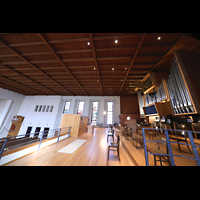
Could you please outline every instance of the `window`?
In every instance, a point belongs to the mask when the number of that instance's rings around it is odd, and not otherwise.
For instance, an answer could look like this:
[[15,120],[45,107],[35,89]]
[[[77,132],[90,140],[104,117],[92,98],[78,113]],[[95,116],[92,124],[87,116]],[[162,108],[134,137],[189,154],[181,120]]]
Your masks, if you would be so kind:
[[43,113],[45,111],[46,107],[46,105],[44,105],[42,111]]
[[37,112],[37,110],[39,106],[37,104],[34,111]]
[[93,102],[92,105],[92,118],[91,123],[92,125],[96,125],[97,120],[98,108],[98,102]]
[[63,113],[68,114],[69,113],[70,101],[66,101],[65,104],[64,108]]
[[32,127],[28,127],[26,133],[25,137],[29,137],[30,135],[30,133],[32,129]]
[[41,111],[42,107],[42,105],[40,105],[38,111],[39,113]]
[[53,110],[53,106],[50,107],[50,112],[54,111]]
[[44,111],[48,112],[52,112],[53,110],[54,105],[53,107],[53,105],[49,106],[48,104],[48,106],[44,105],[36,105],[35,110],[33,111],[38,112],[46,112]]
[[78,109],[77,114],[81,114],[82,116],[84,106],[84,102],[80,101],[78,105]]
[[49,111],[49,107],[50,107],[48,104],[46,111],[47,113]]
[[35,131],[34,136],[36,136],[36,139],[39,135],[41,127],[36,127]]
[[113,102],[107,102],[107,124],[113,124]]

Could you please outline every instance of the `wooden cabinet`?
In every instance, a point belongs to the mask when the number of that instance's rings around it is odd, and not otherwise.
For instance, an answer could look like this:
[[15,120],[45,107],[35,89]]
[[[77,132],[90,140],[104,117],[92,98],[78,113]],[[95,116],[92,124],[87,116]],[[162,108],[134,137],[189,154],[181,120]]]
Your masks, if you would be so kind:
[[[23,121],[24,119],[24,117],[19,115],[17,115],[13,117],[11,126],[9,132],[8,130],[8,134],[7,137],[16,136],[17,136],[20,129]],[[16,138],[11,138],[14,139]]]
[[[87,129],[89,118],[88,116],[82,116],[79,114],[63,114],[62,116],[61,125],[60,123],[60,128],[69,127],[71,126],[70,136],[74,137],[78,137],[82,134],[88,131],[87,130]],[[62,131],[61,134],[62,136]],[[64,129],[63,131],[65,131]]]
[[157,102],[150,104],[152,105],[145,106],[143,107],[145,115],[146,116],[159,116],[160,118],[163,117],[167,118],[167,115],[171,114],[171,112],[170,103],[166,101],[167,102]]

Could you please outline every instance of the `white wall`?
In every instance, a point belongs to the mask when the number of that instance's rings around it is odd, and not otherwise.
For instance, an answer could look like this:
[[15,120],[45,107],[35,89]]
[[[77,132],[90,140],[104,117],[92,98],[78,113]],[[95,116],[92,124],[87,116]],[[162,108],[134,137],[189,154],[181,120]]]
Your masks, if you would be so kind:
[[4,103],[4,109],[2,106],[0,116],[2,120],[1,124],[0,133],[0,138],[5,137],[7,136],[8,130],[9,130],[12,123],[12,120],[13,116],[17,115],[20,108],[22,104],[23,100],[25,96],[21,94],[14,92],[1,88],[0,89],[0,99],[6,101],[5,105]]
[[[41,127],[41,131],[43,131],[45,127],[47,127],[51,130],[52,129],[54,129],[54,125],[56,120],[58,110],[60,102],[61,96],[26,96],[23,102],[18,114],[23,116],[25,117],[19,132],[19,135],[25,134],[29,126],[32,127],[32,131],[30,132],[34,132],[36,127]],[[46,112],[46,108],[44,112],[43,111],[43,106],[53,106],[53,111],[51,112]],[[36,113],[35,108],[37,105],[40,106],[42,106],[42,110],[39,112],[38,110]]]
[[[84,105],[83,116],[91,116],[92,108],[92,101],[99,101],[99,110],[97,119],[97,123],[103,123],[103,126],[106,126],[106,116],[103,115],[103,111],[106,110],[106,101],[114,101],[114,123],[119,122],[120,108],[120,97],[116,96],[112,97],[108,96],[80,96],[26,96],[19,111],[19,115],[25,116],[24,120],[20,129],[19,134],[25,134],[28,127],[29,126],[33,127],[31,132],[34,132],[36,127],[41,127],[41,131],[43,131],[45,127],[49,127],[50,129],[59,128],[64,108],[65,102],[66,100],[71,102],[69,110],[69,114],[76,114],[79,100],[84,101]],[[36,105],[54,105],[53,112],[34,112]]]
[[[5,119],[0,133],[0,137],[6,137],[9,129],[11,125],[13,116],[17,115],[21,115],[25,117],[18,135],[25,134],[28,127],[31,126],[32,128],[32,132],[34,132],[36,127],[41,127],[41,131],[43,131],[45,127],[49,127],[51,129],[59,128],[64,108],[65,101],[70,101],[71,103],[69,111],[70,114],[76,114],[77,111],[78,101],[82,99],[85,103],[84,105],[83,116],[87,116],[91,117],[92,107],[92,101],[99,101],[98,110],[97,124],[101,123],[106,127],[106,115],[103,115],[103,111],[107,109],[106,108],[107,101],[114,101],[114,123],[119,122],[120,108],[120,96],[57,96],[59,95],[51,96],[40,95],[36,96],[25,96],[18,93],[6,90],[0,88],[0,99],[2,99],[1,110],[2,111],[6,104],[4,100],[11,100],[12,104],[9,110],[7,110],[7,115]],[[34,112],[36,105],[48,106],[53,106],[53,112]]]

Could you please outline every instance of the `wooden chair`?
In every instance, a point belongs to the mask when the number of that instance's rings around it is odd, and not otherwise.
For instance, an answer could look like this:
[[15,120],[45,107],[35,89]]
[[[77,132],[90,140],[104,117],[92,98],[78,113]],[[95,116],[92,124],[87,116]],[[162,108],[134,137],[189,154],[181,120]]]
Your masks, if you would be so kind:
[[108,148],[108,158],[107,156],[108,159],[106,160],[109,160],[109,151],[117,151],[117,153],[119,161],[120,161],[119,150],[119,146],[120,138],[118,134],[117,139],[117,143],[112,142],[114,143],[109,143]]
[[[192,126],[191,124],[192,128],[193,132],[194,131],[194,135],[197,140],[198,138],[197,137],[197,133],[195,131],[200,131],[200,123],[192,123]],[[199,132],[198,134],[200,134]]]
[[114,141],[114,131],[113,127],[110,134],[108,131],[107,136],[107,143],[108,141],[108,137],[112,137],[113,139],[113,143]]
[[[157,150],[154,145],[153,147],[154,144],[148,144],[147,149],[148,152],[153,153],[159,154],[161,155],[157,155],[153,154],[154,158],[154,165],[157,166],[157,160],[158,162],[159,160],[161,167],[163,162],[167,162],[169,165],[170,167],[171,165],[169,154],[168,156],[164,155],[161,154],[168,154],[168,151],[167,144],[165,143],[158,142],[158,146]],[[166,140],[164,137],[163,139],[161,135],[156,135],[156,139],[157,141],[161,141]],[[157,158],[158,156],[158,160]]]
[[152,128],[156,129],[154,130],[148,131],[149,139],[150,141],[151,139],[152,137],[152,140],[155,140],[157,133],[158,135],[156,128],[157,127],[158,128],[155,121],[152,121],[152,125],[151,123]]
[[108,133],[112,132],[113,126],[110,124],[109,123],[108,129]]
[[[185,133],[185,137],[182,137],[178,136],[177,132],[176,134],[177,131],[172,132],[174,131],[169,131],[167,132],[171,132],[171,135],[169,135],[170,140],[173,140],[179,143],[177,143],[179,150],[180,154],[181,152],[181,148],[179,142],[186,142],[184,143],[188,144],[187,137],[186,139],[186,135]],[[168,124],[166,124],[165,127],[167,129],[171,129],[171,126]],[[189,147],[189,145],[186,145],[190,152],[191,153],[192,153]],[[175,130],[177,128],[177,124],[174,129]],[[186,128],[187,130],[187,127]]]
[[[197,133],[195,131],[200,131],[200,123],[192,123],[191,128],[192,126],[192,130],[194,131],[194,138],[195,136],[194,141],[196,145],[200,145],[200,139],[197,137],[200,135],[200,134],[200,133]],[[197,134],[198,134],[199,134],[198,136]],[[199,148],[200,150],[200,147]]]
[[143,148],[143,137],[141,131],[142,130],[137,130],[137,133],[132,133],[131,138],[132,136],[133,144],[134,147],[134,140],[136,144],[135,147],[138,148],[137,145],[138,142],[140,145],[139,149],[140,148]]

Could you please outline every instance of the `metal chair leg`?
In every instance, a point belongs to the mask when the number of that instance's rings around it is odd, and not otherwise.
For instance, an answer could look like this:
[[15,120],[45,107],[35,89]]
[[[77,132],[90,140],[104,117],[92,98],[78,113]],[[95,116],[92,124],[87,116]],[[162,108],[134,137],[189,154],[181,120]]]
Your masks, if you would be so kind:
[[108,156],[107,160],[109,160],[109,153],[110,147],[108,147]]
[[120,161],[119,150],[119,146],[117,150],[118,156],[119,161]]
[[154,166],[156,166],[156,155],[154,155]]

